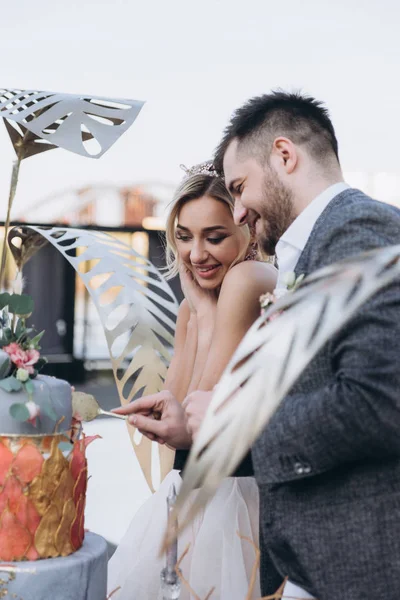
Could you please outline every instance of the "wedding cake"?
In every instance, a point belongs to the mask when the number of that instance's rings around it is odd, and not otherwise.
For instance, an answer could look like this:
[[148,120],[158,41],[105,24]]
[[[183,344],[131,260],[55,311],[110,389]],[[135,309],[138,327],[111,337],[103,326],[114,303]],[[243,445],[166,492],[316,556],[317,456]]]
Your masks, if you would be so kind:
[[[16,295],[0,294],[0,544],[0,562],[14,564],[16,569],[7,584],[7,593],[19,595],[25,600],[39,600],[73,598],[80,600],[106,600],[106,580],[107,548],[105,540],[94,534],[88,534],[85,540],[84,517],[87,482],[87,465],[85,450],[92,438],[77,436],[73,421],[72,388],[66,381],[37,374],[45,361],[40,355],[39,342],[42,334],[37,335],[25,325],[25,316],[30,312],[26,306],[18,307]],[[68,587],[64,590],[64,581],[68,581]]]

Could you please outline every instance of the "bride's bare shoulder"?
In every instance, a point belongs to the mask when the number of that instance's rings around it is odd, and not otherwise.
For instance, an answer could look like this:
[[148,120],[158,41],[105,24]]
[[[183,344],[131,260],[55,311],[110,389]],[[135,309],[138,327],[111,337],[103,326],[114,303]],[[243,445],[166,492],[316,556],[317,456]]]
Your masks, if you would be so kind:
[[[243,335],[260,314],[260,296],[268,292],[273,292],[276,286],[277,271],[271,264],[252,261],[247,261],[238,264],[231,268],[226,275],[222,283],[217,305],[217,322],[221,320],[224,328],[227,323],[236,324],[232,331],[235,336],[237,331],[241,331]],[[223,335],[226,336],[225,329]]]
[[221,291],[234,290],[251,288],[264,293],[268,291],[272,291],[275,287],[278,271],[272,264],[259,261],[244,261],[234,266],[229,270],[224,279],[222,284]]

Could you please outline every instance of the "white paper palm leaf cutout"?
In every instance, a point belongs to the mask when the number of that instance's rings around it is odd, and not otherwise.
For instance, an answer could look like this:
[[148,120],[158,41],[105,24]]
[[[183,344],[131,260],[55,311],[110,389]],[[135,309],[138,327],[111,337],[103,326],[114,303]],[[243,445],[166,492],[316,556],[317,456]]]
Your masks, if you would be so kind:
[[55,148],[60,147],[85,156],[96,158],[102,156],[134,121],[142,108],[143,102],[132,100],[117,100],[81,95],[64,94],[31,90],[9,89],[1,88],[0,93],[0,118],[3,118],[17,157],[13,165],[5,226],[5,232],[0,265],[0,288],[1,290],[5,273],[6,253],[6,243],[12,208],[18,182],[21,162],[31,156]]
[[[184,472],[182,486],[176,505],[179,521],[179,532],[185,527],[212,497],[223,478],[231,475],[267,424],[281,401],[287,394],[304,369],[332,335],[344,325],[365,301],[395,278],[400,276],[400,245],[370,252],[323,269],[310,276],[296,292],[283,297],[253,325],[239,346],[221,378],[192,449]],[[191,509],[186,513],[183,508],[190,494],[200,487]]]
[[[100,158],[132,124],[138,115],[144,103],[136,100],[117,99],[31,90],[8,89],[2,88],[0,92],[0,115],[4,120],[18,157],[24,141],[24,158],[55,147],[60,147],[84,156]],[[96,140],[96,148],[94,152],[86,143],[90,140]],[[29,145],[25,142],[29,137]]]
[[[47,242],[51,243],[72,265],[84,283],[98,311],[104,330],[110,354],[114,376],[122,406],[141,395],[146,395],[161,391],[171,357],[178,305],[170,286],[151,262],[117,239],[105,233],[70,228],[25,226],[13,228],[9,235],[9,244],[19,269],[42,246]],[[154,490],[153,482],[159,477],[152,478],[152,452],[159,452],[161,480],[172,468],[173,454],[169,449],[151,442],[145,436],[134,436],[134,429],[130,427],[130,434],[137,457],[150,488]]]

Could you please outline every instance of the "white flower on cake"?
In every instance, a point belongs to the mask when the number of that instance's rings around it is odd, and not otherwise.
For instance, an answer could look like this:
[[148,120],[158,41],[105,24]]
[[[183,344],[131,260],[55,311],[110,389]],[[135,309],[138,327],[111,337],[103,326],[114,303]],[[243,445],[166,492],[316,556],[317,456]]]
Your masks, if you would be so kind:
[[35,426],[36,424],[36,419],[40,414],[40,407],[34,402],[30,400],[25,405],[28,410],[29,414],[29,419],[27,420]]
[[28,371],[24,368],[18,368],[17,372],[16,373],[16,379],[23,383],[24,383],[28,380],[30,375]]

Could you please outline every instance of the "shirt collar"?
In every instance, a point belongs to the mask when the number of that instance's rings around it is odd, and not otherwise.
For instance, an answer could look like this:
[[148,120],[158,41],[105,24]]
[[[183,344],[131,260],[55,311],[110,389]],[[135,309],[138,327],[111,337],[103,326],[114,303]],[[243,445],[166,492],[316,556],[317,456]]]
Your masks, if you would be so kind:
[[320,194],[305,208],[293,222],[280,239],[277,246],[277,254],[280,252],[278,246],[282,246],[282,242],[290,245],[302,252],[306,244],[314,226],[319,217],[334,197],[346,189],[348,189],[350,186],[344,182],[339,182],[330,186]]

